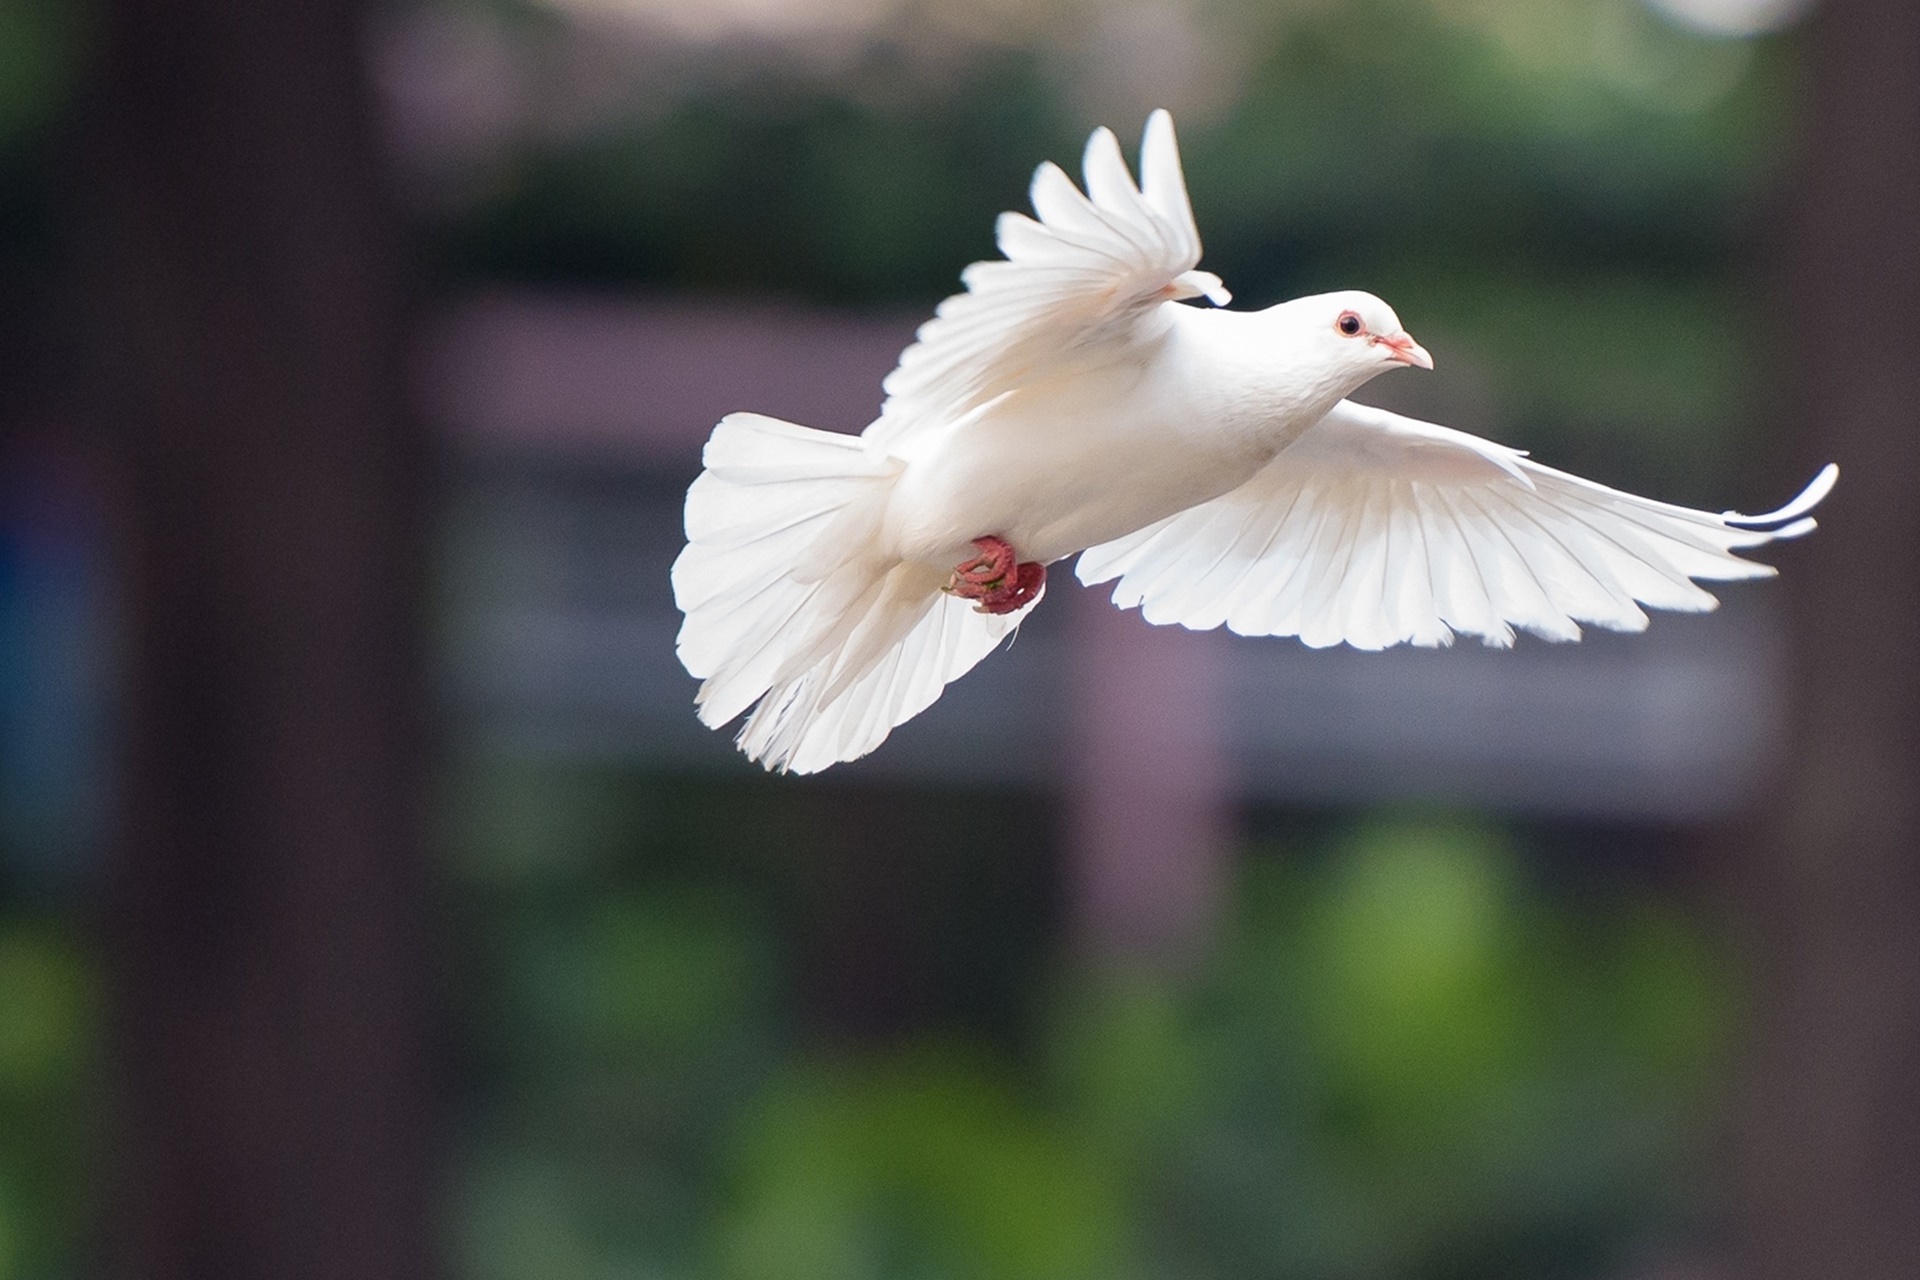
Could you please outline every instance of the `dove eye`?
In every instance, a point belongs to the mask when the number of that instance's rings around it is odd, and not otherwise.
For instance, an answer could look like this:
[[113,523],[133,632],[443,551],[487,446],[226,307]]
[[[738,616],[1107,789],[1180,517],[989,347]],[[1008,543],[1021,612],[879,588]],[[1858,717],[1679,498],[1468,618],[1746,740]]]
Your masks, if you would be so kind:
[[1363,323],[1357,313],[1350,311],[1344,311],[1337,319],[1335,325],[1338,332],[1345,336],[1357,336],[1363,329]]

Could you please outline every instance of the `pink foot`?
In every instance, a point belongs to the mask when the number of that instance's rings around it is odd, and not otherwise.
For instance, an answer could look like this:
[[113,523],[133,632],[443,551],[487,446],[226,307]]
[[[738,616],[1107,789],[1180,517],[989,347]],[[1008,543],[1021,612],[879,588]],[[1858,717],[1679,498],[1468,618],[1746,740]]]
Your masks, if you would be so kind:
[[1017,611],[1037,597],[1045,581],[1045,566],[1037,562],[1016,563],[1016,555],[1010,544],[996,536],[985,536],[972,541],[982,555],[957,565],[945,590],[962,598],[977,600],[980,613],[1003,614]]

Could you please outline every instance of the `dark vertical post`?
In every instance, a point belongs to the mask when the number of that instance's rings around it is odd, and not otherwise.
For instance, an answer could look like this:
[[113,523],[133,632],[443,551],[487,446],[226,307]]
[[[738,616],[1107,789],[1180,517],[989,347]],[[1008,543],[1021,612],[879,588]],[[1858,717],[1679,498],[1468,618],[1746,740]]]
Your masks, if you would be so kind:
[[82,131],[82,209],[76,244],[88,279],[98,370],[91,407],[123,460],[128,699],[121,832],[107,915],[114,1008],[113,1099],[102,1251],[107,1273],[150,1280],[401,1280],[431,1276],[423,931],[422,445],[405,405],[398,236],[383,198],[364,75],[366,6],[353,0],[105,0]]
[[1753,865],[1760,975],[1757,1062],[1743,1117],[1745,1257],[1737,1274],[1763,1280],[1893,1280],[1920,1272],[1920,659],[1920,191],[1920,7],[1907,0],[1823,0],[1812,27],[1812,92],[1788,258],[1786,331],[1793,354],[1795,431],[1813,447],[1799,461],[1834,458],[1842,464],[1841,488],[1820,515],[1822,530],[1791,558],[1785,582],[1794,614],[1796,711],[1789,773]]

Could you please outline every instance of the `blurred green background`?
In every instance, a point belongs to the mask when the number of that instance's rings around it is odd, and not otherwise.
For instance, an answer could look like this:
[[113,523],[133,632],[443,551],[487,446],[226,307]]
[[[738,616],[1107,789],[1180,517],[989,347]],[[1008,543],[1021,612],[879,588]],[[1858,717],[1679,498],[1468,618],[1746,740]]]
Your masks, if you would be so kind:
[[[1229,906],[1202,958],[1178,969],[1078,962],[1060,949],[1036,843],[943,834],[934,813],[1008,803],[997,795],[919,794],[915,865],[879,871],[893,894],[833,883],[850,873],[784,787],[524,774],[490,777],[459,883],[472,1059],[455,1226],[464,1272],[485,1277],[676,1275],[805,1280],[846,1277],[1411,1277],[1636,1275],[1694,1249],[1713,1204],[1710,1155],[1739,998],[1713,917],[1670,877],[1622,870],[1613,842],[1684,856],[1683,843],[1638,830],[1594,836],[1439,813],[1299,814],[1238,857]],[[901,804],[900,798],[841,794],[839,805]],[[847,908],[849,897],[888,912],[880,925]]]
[[[1066,928],[1057,796],[974,786],[783,780],[488,752],[448,734],[435,801],[446,1150],[442,1228],[455,1274],[482,1280],[983,1280],[1672,1276],[1714,1247],[1725,1187],[1715,1171],[1744,1006],[1709,830],[1433,808],[1266,807],[1246,814],[1210,934],[1179,962],[1102,955]],[[1613,482],[1719,508],[1757,491],[1770,241],[1796,126],[1794,6],[1590,0],[1387,0],[997,5],[448,0],[385,12],[370,43],[389,155],[430,297],[489,287],[803,300],[840,310],[927,311],[991,245],[991,224],[1043,157],[1071,161],[1096,122],[1133,137],[1149,106],[1175,108],[1209,265],[1251,306],[1337,285],[1381,292],[1463,382],[1482,431]],[[11,455],[1,548],[0,1280],[86,1275],[103,1174],[102,957],[93,915],[111,742],[115,604],[102,589],[100,521],[42,511],[68,473]],[[16,310],[60,309],[73,265],[60,191],[88,13],[53,0],[0,0],[0,297]],[[41,412],[30,376],[0,394],[11,419]],[[15,364],[59,359],[28,337]],[[442,562],[443,581],[487,567]]]

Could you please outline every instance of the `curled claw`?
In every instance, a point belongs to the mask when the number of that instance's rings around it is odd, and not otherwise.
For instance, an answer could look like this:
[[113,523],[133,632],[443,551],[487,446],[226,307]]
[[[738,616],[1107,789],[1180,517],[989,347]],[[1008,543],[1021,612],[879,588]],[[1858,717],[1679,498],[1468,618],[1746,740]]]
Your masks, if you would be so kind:
[[978,602],[978,611],[990,614],[1013,613],[1037,598],[1045,582],[1045,566],[1037,562],[1019,562],[1011,545],[999,537],[985,536],[972,541],[982,554],[956,566],[945,589],[952,594]]
[[1016,557],[1011,545],[999,537],[986,536],[973,540],[973,544],[982,554],[955,567],[949,589],[973,599],[972,593],[960,590],[962,585],[990,589],[996,587],[1011,573],[1016,572]]
[[1044,565],[1037,562],[1023,562],[1017,566],[1015,583],[1004,586],[990,598],[982,598],[979,608],[982,613],[1003,614],[1017,611],[1037,598],[1045,582],[1046,572]]

